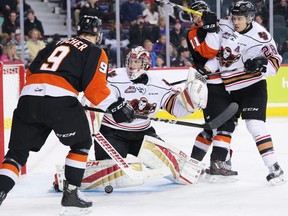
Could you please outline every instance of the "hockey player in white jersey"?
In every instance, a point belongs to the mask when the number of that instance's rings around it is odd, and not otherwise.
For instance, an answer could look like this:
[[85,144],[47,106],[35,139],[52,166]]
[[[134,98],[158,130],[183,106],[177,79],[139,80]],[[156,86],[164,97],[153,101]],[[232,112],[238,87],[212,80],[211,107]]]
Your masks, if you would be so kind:
[[267,86],[265,77],[276,74],[281,64],[282,58],[278,53],[275,42],[268,31],[253,20],[255,16],[255,9],[253,4],[248,1],[237,1],[231,10],[231,16],[226,19],[220,20],[220,42],[221,50],[218,58],[215,58],[208,61],[205,66],[207,70],[214,72],[218,69],[226,72],[221,74],[222,79],[225,85],[226,90],[230,92],[233,100],[239,104],[239,113],[246,122],[246,127],[253,137],[259,152],[265,164],[269,169],[269,173],[266,178],[269,183],[276,184],[281,184],[286,182],[281,168],[278,163],[274,150],[271,136],[267,130],[265,124],[266,118],[267,96]]
[[[151,64],[151,58],[149,52],[140,45],[129,52],[126,59],[126,68],[117,68],[108,73],[107,79],[109,88],[116,96],[124,98],[133,107],[135,114],[153,118],[160,109],[165,110],[176,117],[183,117],[189,115],[195,111],[206,107],[208,93],[205,79],[193,68],[188,69],[188,76],[185,88],[182,92],[175,90],[153,71],[148,71]],[[200,175],[202,169],[201,162],[191,158],[183,152],[172,145],[161,140],[152,126],[150,118],[142,119],[136,119],[130,123],[117,123],[111,114],[105,113],[101,123],[100,132],[107,140],[125,160],[130,166],[138,171],[145,168],[148,167],[152,169],[147,171],[149,178],[154,176],[167,178],[177,183],[186,184],[196,183]],[[123,187],[139,185],[145,182],[140,179],[135,179],[131,178],[123,172],[110,157],[103,148],[101,144],[104,139],[99,140],[95,135],[95,157],[96,161],[88,161],[81,188],[85,189],[102,188],[108,185],[115,187]],[[57,172],[57,177],[56,182],[61,190],[61,179],[63,171],[60,166]],[[88,115],[88,119],[92,122],[96,119],[94,113],[90,112],[91,116]],[[93,134],[97,134],[97,125],[91,129]],[[142,163],[146,166],[142,169]],[[128,154],[133,155],[127,158]]]

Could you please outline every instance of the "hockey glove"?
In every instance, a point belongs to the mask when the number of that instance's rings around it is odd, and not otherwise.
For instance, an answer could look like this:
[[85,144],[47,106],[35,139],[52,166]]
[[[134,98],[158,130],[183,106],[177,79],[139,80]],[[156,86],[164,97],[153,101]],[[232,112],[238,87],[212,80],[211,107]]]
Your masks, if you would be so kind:
[[203,76],[208,75],[206,74],[210,74],[210,72],[209,72],[201,65],[196,65],[196,70]]
[[126,102],[128,101],[124,101],[124,98],[119,97],[118,100],[109,106],[108,109],[112,115],[115,121],[118,123],[126,122],[131,123],[134,119],[133,115],[134,113],[134,109]]
[[212,33],[217,31],[217,17],[215,13],[208,11],[204,11],[202,16],[203,28],[205,31],[210,32]]
[[250,74],[251,73],[261,72],[262,73],[266,73],[268,61],[266,58],[262,57],[257,57],[253,59],[248,59],[244,64],[245,72]]

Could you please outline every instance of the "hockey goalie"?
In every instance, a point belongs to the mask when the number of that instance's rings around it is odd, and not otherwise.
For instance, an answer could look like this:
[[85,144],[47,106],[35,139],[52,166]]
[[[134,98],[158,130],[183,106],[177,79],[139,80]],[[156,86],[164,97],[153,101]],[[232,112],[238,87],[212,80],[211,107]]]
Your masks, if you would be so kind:
[[[201,162],[194,160],[189,157],[182,151],[176,148],[171,144],[164,142],[156,133],[150,122],[149,118],[154,116],[159,109],[162,109],[177,117],[183,117],[206,107],[207,99],[207,88],[205,80],[195,69],[191,68],[187,70],[188,73],[186,85],[182,92],[176,91],[164,81],[156,76],[154,72],[148,73],[148,71],[151,61],[149,54],[143,47],[137,47],[128,54],[126,60],[126,68],[119,68],[111,71],[107,77],[112,92],[119,97],[119,104],[127,102],[122,98],[125,98],[137,115],[147,116],[147,119],[137,119],[130,123],[115,123],[114,117],[122,118],[122,116],[110,115],[121,106],[114,106],[109,113],[105,113],[102,120],[97,120],[95,112],[86,111],[88,118],[91,122],[91,133],[93,134],[95,151],[95,157],[98,161],[88,161],[82,184],[81,189],[86,190],[104,188],[109,185],[113,186],[114,188],[140,185],[144,183],[145,179],[158,178],[165,178],[179,184],[193,184],[197,183],[199,177],[203,166]],[[56,175],[55,188],[61,190],[63,181],[64,171],[62,166],[58,166]],[[112,147],[117,144],[116,150]],[[99,131],[98,130],[101,121],[101,127]]]

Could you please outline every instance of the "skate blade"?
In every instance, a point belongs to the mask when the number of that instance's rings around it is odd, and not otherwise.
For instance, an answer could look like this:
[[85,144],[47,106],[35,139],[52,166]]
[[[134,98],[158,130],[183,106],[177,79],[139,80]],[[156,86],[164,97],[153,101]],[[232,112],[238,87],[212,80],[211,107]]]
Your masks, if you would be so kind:
[[283,176],[279,176],[279,177],[274,178],[269,181],[270,184],[274,186],[276,186],[281,185],[286,183],[287,181]]
[[206,174],[205,179],[207,182],[212,183],[233,183],[239,181],[238,177],[236,176],[230,176],[214,175]]
[[71,207],[62,207],[62,209],[59,215],[62,216],[73,216],[86,215],[91,213],[92,212],[92,208],[91,207],[87,208]]

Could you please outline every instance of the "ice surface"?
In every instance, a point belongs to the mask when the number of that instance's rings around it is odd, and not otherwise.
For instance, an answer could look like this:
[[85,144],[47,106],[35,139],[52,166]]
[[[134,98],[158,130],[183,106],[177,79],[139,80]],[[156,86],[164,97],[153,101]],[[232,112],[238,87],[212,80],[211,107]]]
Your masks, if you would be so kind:
[[[214,184],[203,182],[190,186],[176,185],[165,179],[156,179],[147,181],[141,186],[122,189],[114,189],[114,193],[108,194],[101,190],[83,193],[94,201],[93,212],[89,215],[108,216],[145,216],[151,215],[160,216],[180,216],[184,215],[195,216],[288,216],[288,184],[277,186],[270,186],[265,179],[268,171],[259,155],[254,142],[246,129],[244,121],[240,120],[232,139],[232,147],[234,151],[232,162],[234,170],[239,172],[239,182],[226,184]],[[58,215],[61,209],[60,203],[61,193],[52,192],[53,176],[56,164],[63,164],[68,148],[60,144],[54,135],[51,135],[39,153],[31,153],[28,163],[28,174],[21,177],[0,208],[0,216],[46,216]],[[190,154],[194,140],[200,129],[158,122],[153,122],[154,127],[163,139]],[[287,175],[288,169],[288,143],[287,138],[288,118],[268,118],[267,127],[271,134],[279,163]],[[208,165],[209,159],[209,153],[203,161]]]

